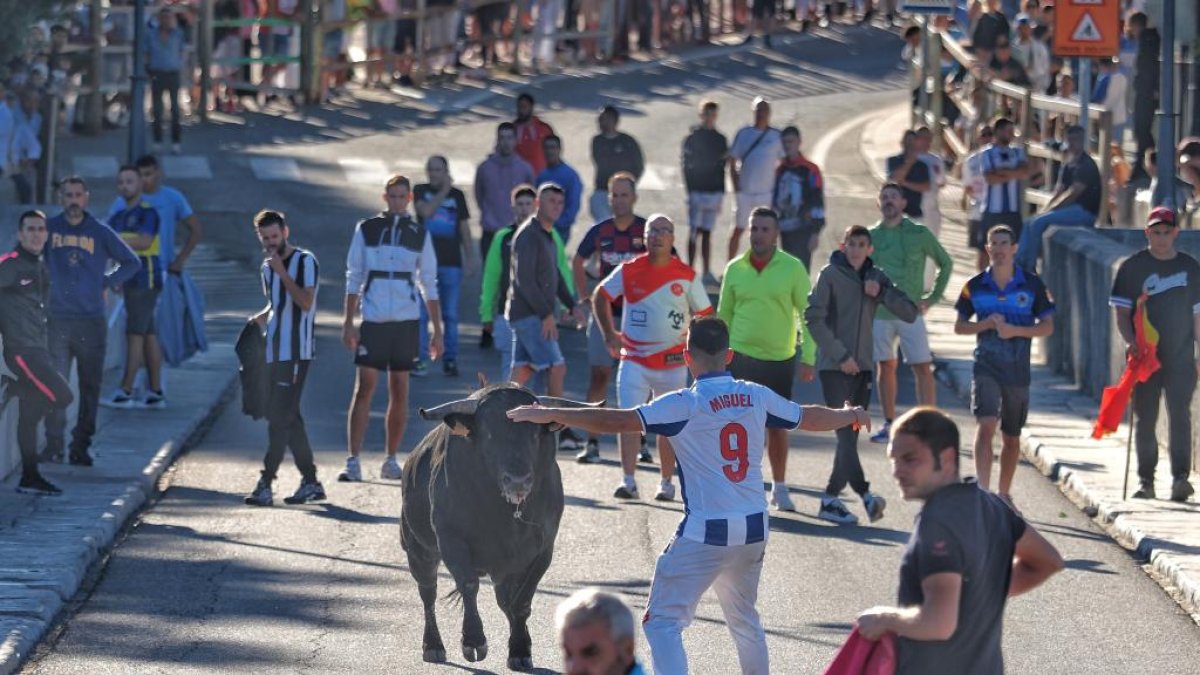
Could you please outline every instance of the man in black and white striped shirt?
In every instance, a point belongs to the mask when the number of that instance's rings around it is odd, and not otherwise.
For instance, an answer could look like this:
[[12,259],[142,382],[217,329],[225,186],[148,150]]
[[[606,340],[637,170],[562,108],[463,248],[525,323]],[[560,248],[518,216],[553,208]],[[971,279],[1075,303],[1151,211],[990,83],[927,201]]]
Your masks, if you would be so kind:
[[[1019,239],[1023,223],[1021,181],[1029,177],[1030,165],[1024,149],[1019,145],[1013,145],[1014,124],[1009,118],[1000,117],[993,124],[994,141],[982,151],[980,162],[986,185],[981,226],[978,231],[986,238],[986,234],[993,226],[1003,224],[1012,228]],[[977,248],[982,249],[986,241],[971,242]]]
[[270,380],[268,407],[268,447],[261,476],[255,489],[245,500],[248,505],[269,506],[273,500],[271,487],[286,450],[290,448],[296,465],[302,476],[301,484],[293,495],[284,499],[287,504],[301,504],[325,499],[324,489],[317,479],[313,453],[300,411],[300,402],[309,365],[314,356],[314,321],[319,270],[317,260],[311,252],[289,245],[288,229],[282,212],[262,210],[254,218],[255,229],[266,256],[261,269],[263,288],[269,305],[250,319],[266,329],[266,357]]

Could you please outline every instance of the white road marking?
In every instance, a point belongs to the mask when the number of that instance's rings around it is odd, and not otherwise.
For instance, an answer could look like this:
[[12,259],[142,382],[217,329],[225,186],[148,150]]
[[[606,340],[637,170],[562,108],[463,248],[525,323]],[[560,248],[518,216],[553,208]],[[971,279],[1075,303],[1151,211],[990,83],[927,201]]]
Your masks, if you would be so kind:
[[266,157],[254,157],[250,159],[251,169],[257,179],[265,181],[302,181],[302,176],[298,165],[294,159],[288,158]]
[[79,155],[72,159],[74,173],[84,178],[110,178],[116,176],[119,166],[117,159],[111,156]]
[[161,159],[163,166],[163,172],[169,180],[191,179],[208,180],[213,177],[209,162],[206,157],[197,155],[163,155]]

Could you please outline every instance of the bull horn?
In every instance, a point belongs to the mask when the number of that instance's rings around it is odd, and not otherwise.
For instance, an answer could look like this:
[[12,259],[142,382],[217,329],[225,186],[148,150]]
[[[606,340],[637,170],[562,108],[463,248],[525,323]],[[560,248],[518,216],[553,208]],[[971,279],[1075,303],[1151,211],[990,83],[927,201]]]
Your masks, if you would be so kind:
[[488,383],[485,374],[481,371],[477,371],[477,377],[479,389],[483,389],[487,387]]
[[604,406],[605,401],[593,402],[582,402],[559,397],[547,396],[537,396],[539,404],[546,407],[569,408],[598,408]]
[[418,411],[422,418],[430,421],[441,420],[450,414],[471,415],[475,414],[479,403],[478,399],[467,398],[448,402],[429,409],[422,408]]

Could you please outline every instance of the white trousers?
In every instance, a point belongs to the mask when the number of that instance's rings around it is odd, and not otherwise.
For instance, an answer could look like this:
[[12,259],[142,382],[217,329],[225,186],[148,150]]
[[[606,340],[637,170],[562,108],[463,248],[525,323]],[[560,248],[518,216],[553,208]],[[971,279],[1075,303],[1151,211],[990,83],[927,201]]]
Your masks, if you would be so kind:
[[718,597],[727,625],[736,645],[741,672],[745,675],[766,675],[769,671],[767,644],[756,605],[766,541],[738,546],[715,546],[677,537],[658,558],[651,587],[643,629],[650,647],[653,671],[665,675],[686,675],[689,671],[681,633],[692,621],[701,596],[711,586]]

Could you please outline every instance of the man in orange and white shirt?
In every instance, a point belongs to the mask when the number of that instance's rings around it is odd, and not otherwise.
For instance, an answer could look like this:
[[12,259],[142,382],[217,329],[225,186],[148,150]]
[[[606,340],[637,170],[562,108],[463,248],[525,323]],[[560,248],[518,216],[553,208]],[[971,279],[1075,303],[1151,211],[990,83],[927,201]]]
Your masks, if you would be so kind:
[[[645,230],[647,253],[617,266],[601,283],[593,296],[594,314],[611,353],[620,359],[617,374],[618,405],[623,408],[641,405],[653,397],[686,387],[688,373],[684,358],[687,327],[693,317],[711,314],[713,309],[703,285],[693,269],[673,255],[674,224],[668,217],[657,213],[648,219]],[[639,441],[638,433],[621,433],[617,439],[624,477],[613,495],[621,499],[636,499],[640,496],[634,479]],[[662,479],[655,500],[672,501],[675,493],[672,477],[675,469],[675,457],[668,440],[661,435],[657,438]],[[613,321],[612,303],[623,296],[625,305],[619,332]]]

